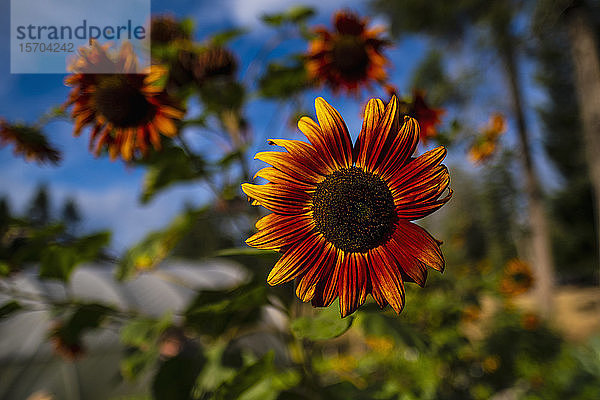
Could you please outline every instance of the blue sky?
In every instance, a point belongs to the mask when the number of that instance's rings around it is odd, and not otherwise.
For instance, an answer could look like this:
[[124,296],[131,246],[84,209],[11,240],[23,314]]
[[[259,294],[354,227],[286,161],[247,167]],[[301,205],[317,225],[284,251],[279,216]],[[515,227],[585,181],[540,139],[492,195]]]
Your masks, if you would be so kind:
[[[88,133],[84,132],[80,138],[72,137],[72,125],[64,120],[47,125],[46,132],[50,140],[65,153],[63,163],[58,167],[42,167],[14,157],[10,147],[0,149],[0,195],[7,195],[13,208],[22,213],[36,186],[43,182],[50,186],[55,206],[59,206],[68,195],[76,199],[86,219],[84,229],[110,229],[113,233],[113,249],[120,251],[140,239],[149,231],[166,225],[180,210],[184,203],[201,204],[207,200],[207,192],[201,184],[178,186],[159,195],[148,205],[139,205],[138,200],[144,171],[139,168],[131,168],[120,162],[111,162],[106,158],[94,158],[88,151]],[[259,16],[265,13],[281,11],[299,2],[284,0],[266,0],[186,1],[152,1],[152,13],[169,13],[192,18],[196,26],[197,39],[202,40],[207,34],[228,28],[242,26],[250,29],[250,33],[232,42],[231,46],[242,61],[241,74],[266,40],[276,33],[260,24]],[[65,101],[69,90],[63,83],[64,75],[22,75],[10,74],[9,49],[9,0],[0,0],[0,53],[5,55],[0,60],[0,115],[11,121],[34,121],[40,114]],[[255,142],[254,151],[267,148],[266,137],[300,135],[286,123],[289,115],[274,103],[266,101],[252,101],[246,111],[252,127]],[[413,70],[425,53],[426,44],[423,40],[413,38],[395,42],[395,47],[387,52],[393,63],[391,74],[393,83],[401,89],[406,89]],[[355,138],[360,128],[361,102],[332,95],[326,91],[315,91],[305,96],[307,109],[313,110],[312,99],[322,95],[340,110]],[[318,12],[312,23],[330,24],[330,18],[333,11],[342,7],[364,12],[363,1],[326,1],[310,0],[299,3],[314,6]],[[305,44],[292,41],[283,51],[304,50]],[[462,64],[450,67],[460,70],[473,61],[466,58]],[[480,117],[475,115],[473,119],[485,122],[488,114]],[[255,170],[259,168],[258,162],[251,162]],[[500,107],[506,106],[499,98]],[[478,114],[477,110],[466,110]]]

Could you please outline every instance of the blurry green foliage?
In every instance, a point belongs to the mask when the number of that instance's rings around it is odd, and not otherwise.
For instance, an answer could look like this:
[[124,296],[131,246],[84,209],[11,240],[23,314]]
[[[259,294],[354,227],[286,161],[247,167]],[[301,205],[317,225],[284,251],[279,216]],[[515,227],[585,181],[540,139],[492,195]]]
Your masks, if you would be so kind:
[[192,398],[192,391],[195,385],[197,377],[201,370],[204,364],[204,360],[200,353],[196,352],[185,353],[183,352],[176,356],[162,361],[154,378],[152,384],[152,390],[153,398],[159,400],[186,400]]
[[354,316],[349,316],[343,319],[339,318],[339,308],[334,306],[323,309],[318,309],[314,316],[305,316],[294,319],[290,324],[290,328],[295,337],[302,339],[309,339],[313,341],[332,339],[337,337],[343,334],[351,327]]
[[269,97],[281,99],[288,99],[295,94],[297,94],[304,90],[308,84],[307,80],[308,78],[303,63],[299,62],[285,64],[273,63],[268,64],[267,70],[259,82],[260,94],[265,97]]
[[272,26],[277,27],[286,23],[304,23],[306,20],[315,15],[315,11],[313,8],[305,6],[293,6],[286,11],[281,13],[266,14],[261,17],[262,21],[268,25]]
[[157,362],[159,355],[159,340],[164,331],[172,325],[172,314],[167,314],[160,318],[155,318],[141,317],[133,320],[123,327],[120,334],[121,342],[128,347],[127,354],[121,362],[121,374],[127,379],[133,380]]
[[217,337],[224,334],[231,329],[241,329],[257,323],[261,314],[261,307],[267,303],[267,289],[262,282],[253,281],[232,290],[204,290],[198,293],[185,312],[186,325],[193,329],[199,334]]
[[40,277],[57,279],[68,282],[71,275],[77,265],[83,262],[96,260],[100,255],[102,250],[110,243],[110,232],[102,232],[79,238],[67,243],[63,243],[51,244],[43,250],[40,265]]
[[166,189],[172,185],[177,184],[186,183],[195,180],[202,179],[204,172],[204,161],[198,156],[187,156],[181,147],[168,147],[154,154],[148,159],[144,161],[148,166],[142,189],[141,200],[142,203],[148,203],[159,192]]
[[196,220],[203,212],[203,210],[196,211],[192,210],[178,216],[167,228],[161,231],[156,231],[149,234],[140,242],[128,250],[121,259],[116,272],[117,279],[123,280],[131,277],[137,272],[149,270],[153,269],[166,258],[181,239],[191,228]]
[[65,346],[73,346],[82,344],[82,335],[91,330],[98,328],[106,318],[110,314],[115,310],[104,305],[96,303],[84,303],[77,305],[70,315],[66,317],[58,324],[54,334]]

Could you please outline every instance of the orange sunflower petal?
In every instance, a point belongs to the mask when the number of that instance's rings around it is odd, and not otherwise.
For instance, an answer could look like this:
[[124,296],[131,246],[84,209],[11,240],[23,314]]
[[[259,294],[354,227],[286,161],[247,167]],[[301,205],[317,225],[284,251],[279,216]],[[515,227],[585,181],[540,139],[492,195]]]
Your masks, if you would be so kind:
[[259,185],[244,183],[241,189],[250,197],[266,208],[279,214],[286,215],[295,215],[302,214],[309,211],[310,207],[309,203],[310,197],[306,192],[291,189],[282,185],[271,184]]
[[420,261],[416,257],[412,256],[402,244],[402,242],[397,242],[393,236],[384,247],[383,249],[387,254],[389,259],[395,260],[399,269],[405,273],[412,281],[423,287],[425,285],[428,273],[427,272],[427,266]]
[[370,99],[365,108],[362,128],[357,140],[355,147],[355,161],[358,166],[365,166],[367,162],[368,150],[373,146],[372,144],[377,134],[377,128],[381,118],[384,113],[385,107],[383,103],[380,99]]
[[413,179],[418,179],[419,176],[430,169],[438,166],[446,156],[446,149],[442,146],[441,146],[426,152],[408,163],[388,180],[391,189],[394,193],[402,189],[403,185],[407,182]]
[[329,147],[333,152],[334,158],[339,168],[346,168],[352,165],[352,143],[346,126],[340,114],[328,103],[323,98],[319,97],[315,101],[315,105],[317,117],[322,130],[325,134],[325,138]]
[[449,190],[447,195],[439,200],[439,196],[449,187],[450,180],[447,168],[442,165],[429,170],[425,173],[405,183],[401,191],[393,192],[396,207],[399,218],[413,220],[422,218],[430,214],[445,204],[452,197],[452,190]]
[[396,265],[395,260],[391,259],[381,248],[375,248],[368,252],[369,262],[369,272],[371,283],[373,287],[373,291],[378,293],[378,296],[382,296],[398,315],[402,310],[404,306],[405,292],[403,283],[400,272]]
[[261,169],[255,174],[254,179],[260,177],[269,181],[272,183],[285,185],[292,186],[299,190],[310,190],[314,189],[315,185],[314,183],[308,183],[298,180],[292,176],[280,170],[273,167],[266,167]]
[[393,234],[393,238],[398,245],[402,247],[407,254],[415,258],[426,265],[441,272],[444,270],[445,264],[444,258],[438,243],[429,233],[419,226],[413,223],[405,221],[399,221],[396,229]]
[[298,162],[288,153],[272,151],[268,151],[264,152],[260,152],[255,155],[255,158],[271,165],[275,168],[286,173],[295,179],[309,184],[313,184],[320,180],[320,175],[315,171],[310,169],[304,164]]
[[383,179],[388,179],[395,174],[397,170],[405,165],[415,151],[419,140],[419,124],[415,119],[405,115],[403,123],[397,135],[395,135],[393,140],[389,147],[389,152],[377,170],[381,175]]
[[336,263],[337,252],[331,243],[325,243],[323,252],[318,260],[300,276],[297,282],[296,293],[299,299],[305,302],[312,300],[315,295],[316,288],[319,281],[326,271],[333,269]]
[[364,255],[360,253],[343,253],[342,258],[342,268],[339,269],[339,276],[337,281],[339,298],[340,312],[342,318],[352,313],[365,302],[367,293],[367,285],[368,277],[367,262]]
[[323,251],[325,241],[320,235],[312,234],[308,234],[304,239],[294,244],[278,261],[270,272],[267,278],[267,282],[273,286],[292,280],[302,273],[318,260]]
[[323,271],[321,278],[317,284],[311,304],[315,307],[329,307],[338,295],[337,289],[338,289],[337,283],[340,269],[343,268],[343,262],[341,261],[343,252],[339,250],[336,250],[336,257],[335,264],[328,266],[328,268]]
[[339,168],[333,150],[330,149],[326,135],[319,126],[319,125],[310,118],[305,116],[300,119],[298,123],[298,127],[303,133],[314,147],[317,152],[326,164],[331,172]]
[[307,143],[297,140],[273,139],[269,139],[269,144],[284,147],[287,151],[294,159],[297,162],[307,166],[310,170],[322,175],[326,175],[332,172],[321,158],[313,146]]
[[376,134],[373,138],[370,148],[366,150],[367,154],[367,162],[364,166],[367,171],[375,171],[381,162],[382,156],[384,160],[387,155],[386,153],[397,134],[398,120],[398,106],[396,96],[392,96],[375,130]]
[[310,215],[298,216],[286,216],[274,214],[270,214],[269,221],[269,225],[246,240],[247,244],[255,248],[273,250],[279,250],[285,246],[291,245],[310,232],[313,228],[314,224]]

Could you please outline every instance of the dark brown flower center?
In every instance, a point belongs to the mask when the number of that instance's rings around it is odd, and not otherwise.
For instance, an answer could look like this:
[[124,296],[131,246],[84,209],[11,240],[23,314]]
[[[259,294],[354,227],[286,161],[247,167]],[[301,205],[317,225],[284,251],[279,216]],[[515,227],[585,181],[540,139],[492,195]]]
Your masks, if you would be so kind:
[[341,35],[335,42],[333,48],[333,62],[336,67],[345,78],[354,79],[359,79],[365,75],[369,64],[369,57],[367,53],[364,40],[358,36],[352,35]]
[[393,196],[387,184],[380,177],[356,167],[351,167],[336,171],[330,175],[323,181],[317,185],[312,201],[313,218],[317,229],[331,243],[337,248],[346,252],[359,252],[363,253],[384,243],[389,239],[397,220]]
[[100,78],[94,98],[98,112],[117,128],[126,128],[139,126],[145,124],[153,118],[156,111],[155,107],[149,102],[141,91],[144,75],[107,75]]
[[154,44],[164,45],[178,39],[187,39],[188,36],[179,23],[174,18],[167,16],[157,17],[152,19],[151,26],[151,43]]
[[198,57],[198,61],[194,71],[196,77],[201,83],[203,80],[221,77],[230,77],[235,74],[237,66],[236,60],[230,51],[221,47],[212,47],[200,53]]
[[522,285],[526,285],[530,283],[530,277],[528,273],[522,272],[512,273],[512,278],[515,283],[518,284]]

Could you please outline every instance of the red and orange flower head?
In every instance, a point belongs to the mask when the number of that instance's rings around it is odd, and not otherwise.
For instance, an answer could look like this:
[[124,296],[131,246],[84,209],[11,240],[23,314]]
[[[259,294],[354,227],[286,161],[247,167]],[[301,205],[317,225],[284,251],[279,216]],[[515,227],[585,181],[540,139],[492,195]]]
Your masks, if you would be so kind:
[[506,121],[502,114],[494,113],[491,116],[489,121],[475,141],[471,145],[469,152],[469,157],[472,162],[476,164],[480,164],[485,162],[491,158],[495,154],[500,137],[506,132]]
[[333,20],[334,30],[330,31],[323,27],[317,28],[315,32],[317,37],[310,42],[307,56],[306,67],[310,78],[321,84],[326,84],[335,92],[343,90],[349,93],[357,93],[362,85],[369,86],[372,81],[384,84],[388,78],[384,67],[388,62],[382,53],[383,49],[391,44],[380,36],[384,29],[380,27],[367,29],[368,19],[359,17],[355,14],[347,11],[339,11],[334,16]]
[[[322,98],[315,100],[318,124],[308,117],[302,117],[297,125],[310,141],[272,139],[269,143],[285,148],[288,152],[260,152],[255,157],[272,165],[257,172],[256,176],[271,182],[263,185],[244,183],[241,188],[252,200],[273,212],[256,222],[258,232],[246,241],[252,247],[277,250],[283,254],[268,276],[268,284],[275,285],[296,279],[296,294],[303,301],[312,301],[313,306],[327,307],[338,297],[342,317],[349,315],[364,303],[369,293],[382,308],[389,304],[399,314],[404,306],[404,281],[415,282],[423,286],[426,280],[428,266],[440,271],[444,270],[444,260],[438,242],[422,228],[412,222],[436,211],[450,199],[448,169],[441,163],[447,153],[444,147],[438,147],[416,158],[412,157],[418,143],[419,126],[413,118],[405,117],[400,127],[397,99],[393,97],[386,107],[380,99],[371,99],[366,107],[363,125],[357,143],[353,146],[346,126],[339,113]],[[449,194],[440,198],[447,189]]]
[[152,17],[151,22],[151,41],[152,45],[160,46],[164,46],[177,41],[185,41],[190,40],[190,35],[183,29],[181,22],[171,15],[157,15]]
[[413,93],[413,98],[409,114],[418,121],[420,128],[420,139],[423,145],[426,145],[429,140],[437,135],[437,127],[441,122],[441,117],[446,111],[442,109],[434,109],[429,107],[425,101],[425,95],[423,91],[415,90]]
[[0,148],[10,144],[14,146],[13,154],[24,156],[27,161],[35,161],[41,164],[50,163],[55,165],[59,163],[62,157],[60,152],[52,147],[48,142],[45,136],[40,132],[39,128],[33,126],[22,124],[11,124],[0,117]]
[[75,338],[67,333],[62,323],[58,322],[53,325],[50,331],[49,339],[52,344],[54,352],[65,360],[68,361],[75,361],[81,358],[86,353],[85,347],[82,343],[79,338]]
[[[98,155],[106,148],[113,161],[120,155],[126,162],[139,155],[146,155],[151,145],[158,151],[161,147],[161,135],[172,137],[177,134],[176,121],[180,120],[184,114],[168,97],[164,91],[161,83],[167,70],[157,66],[138,73],[137,61],[130,43],[123,44],[117,57],[113,60],[108,52],[108,45],[101,46],[94,41],[90,49],[82,48],[78,57],[71,66],[73,74],[65,79],[65,84],[73,87],[66,105],[73,106],[72,117],[75,121],[75,135],[79,136],[85,126],[91,126],[90,148]],[[112,70],[115,73],[104,73]]]
[[512,259],[506,264],[500,284],[500,289],[502,293],[508,296],[516,296],[526,292],[534,285],[534,277],[529,264],[519,259]]

